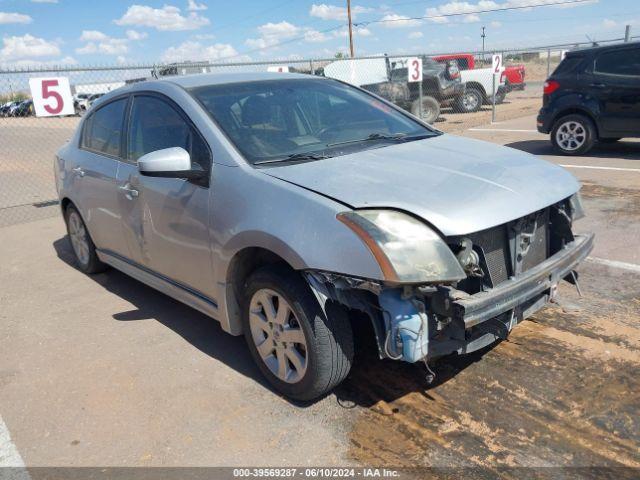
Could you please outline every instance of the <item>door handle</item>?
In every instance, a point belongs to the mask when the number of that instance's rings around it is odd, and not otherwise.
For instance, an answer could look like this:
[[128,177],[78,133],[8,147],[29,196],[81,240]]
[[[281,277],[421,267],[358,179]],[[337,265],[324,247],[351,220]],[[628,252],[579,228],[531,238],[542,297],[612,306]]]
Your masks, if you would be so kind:
[[81,168],[83,167],[76,167],[71,170],[79,177],[84,177],[85,175],[85,171]]
[[128,184],[119,187],[119,188],[124,194],[127,199],[132,200],[138,197],[139,195],[139,191],[133,188]]

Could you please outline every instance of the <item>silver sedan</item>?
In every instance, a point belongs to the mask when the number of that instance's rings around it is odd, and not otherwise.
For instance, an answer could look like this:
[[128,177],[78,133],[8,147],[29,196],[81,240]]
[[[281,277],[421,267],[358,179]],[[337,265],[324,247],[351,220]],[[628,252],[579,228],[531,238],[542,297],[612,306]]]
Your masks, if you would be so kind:
[[[58,151],[55,161],[56,185],[79,269],[92,275],[111,266],[216,319],[230,335],[244,335],[255,362],[276,390],[291,398],[309,400],[325,394],[347,377],[354,355],[354,337],[373,330],[381,356],[409,362],[428,361],[444,355],[469,353],[504,337],[518,323],[552,299],[559,281],[577,282],[575,269],[593,247],[593,235],[573,235],[572,223],[583,215],[576,179],[564,170],[528,154],[482,142],[446,135],[373,94],[335,80],[295,74],[189,75],[127,85],[100,98],[82,120],[73,138]],[[363,329],[363,321],[370,322],[373,328]]]

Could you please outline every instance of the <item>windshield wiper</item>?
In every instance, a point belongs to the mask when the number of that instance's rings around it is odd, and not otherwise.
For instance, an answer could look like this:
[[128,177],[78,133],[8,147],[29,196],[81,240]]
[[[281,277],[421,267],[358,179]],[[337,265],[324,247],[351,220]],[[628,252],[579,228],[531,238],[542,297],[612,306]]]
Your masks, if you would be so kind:
[[379,133],[373,133],[364,138],[344,141],[327,144],[328,147],[347,144],[365,142],[369,141],[384,140],[400,141],[402,142],[407,141],[418,140],[423,138],[427,138],[432,136],[432,134],[426,134],[408,135],[403,133],[401,134],[391,134],[391,135]]
[[330,156],[321,154],[311,153],[295,153],[297,154],[292,154],[285,157],[281,157],[273,159],[260,160],[253,163],[255,165],[269,164],[276,163],[282,163],[292,161],[316,160],[320,160],[324,159],[331,158]]

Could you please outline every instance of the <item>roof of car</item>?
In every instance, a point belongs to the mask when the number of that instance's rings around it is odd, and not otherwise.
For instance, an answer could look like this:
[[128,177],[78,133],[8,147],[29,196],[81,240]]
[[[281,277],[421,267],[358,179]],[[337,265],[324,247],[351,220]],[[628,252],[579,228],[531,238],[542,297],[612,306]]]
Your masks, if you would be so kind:
[[572,50],[566,53],[569,55],[573,55],[577,54],[580,55],[596,53],[602,51],[609,50],[613,50],[621,48],[636,47],[640,46],[640,41],[633,42],[619,43],[608,45],[600,45]]
[[192,88],[211,85],[268,80],[290,79],[293,78],[305,79],[312,78],[310,75],[293,73],[261,72],[244,72],[242,73],[209,73],[179,76],[164,77],[160,80],[177,84],[185,88]]

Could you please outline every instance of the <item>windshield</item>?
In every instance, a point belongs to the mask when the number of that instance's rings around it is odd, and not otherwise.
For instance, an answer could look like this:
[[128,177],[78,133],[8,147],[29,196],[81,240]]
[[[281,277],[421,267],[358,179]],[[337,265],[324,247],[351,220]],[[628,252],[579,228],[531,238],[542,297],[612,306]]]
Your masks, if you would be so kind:
[[191,91],[249,162],[256,165],[269,163],[318,160],[354,152],[359,150],[382,147],[401,141],[411,141],[438,134],[365,93],[336,81],[324,79],[279,79],[273,80],[214,85],[196,88]]

